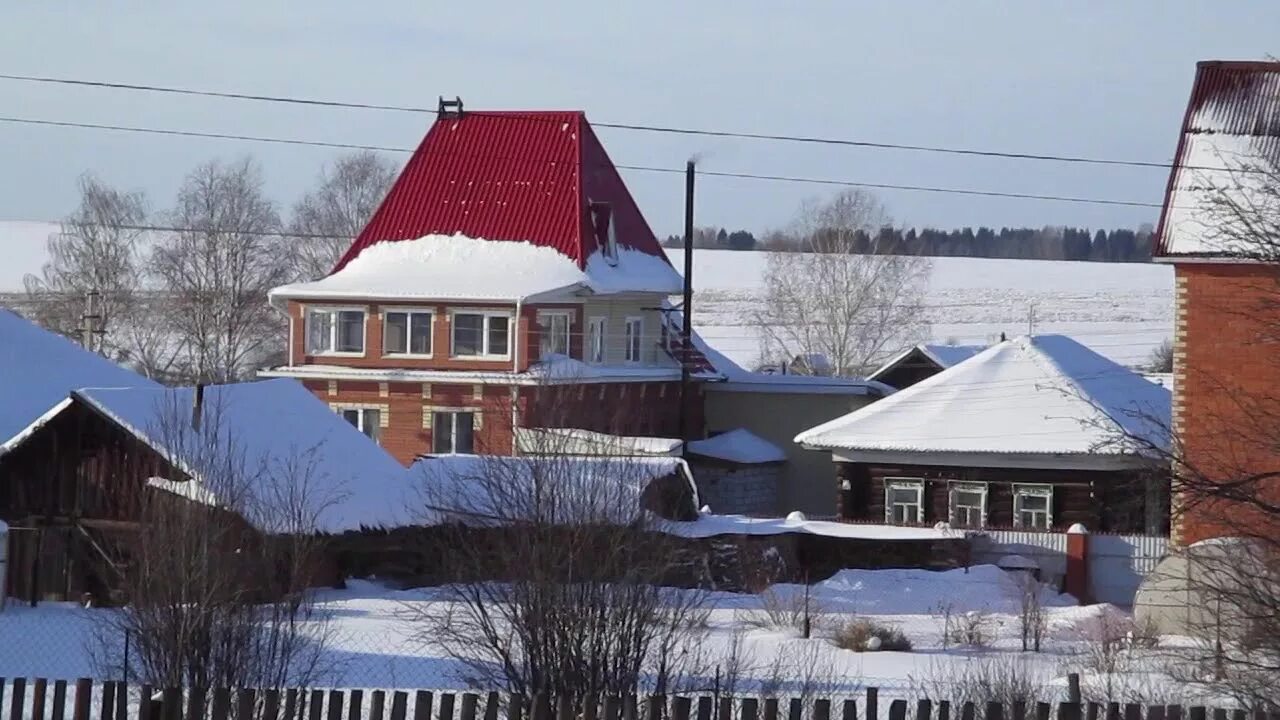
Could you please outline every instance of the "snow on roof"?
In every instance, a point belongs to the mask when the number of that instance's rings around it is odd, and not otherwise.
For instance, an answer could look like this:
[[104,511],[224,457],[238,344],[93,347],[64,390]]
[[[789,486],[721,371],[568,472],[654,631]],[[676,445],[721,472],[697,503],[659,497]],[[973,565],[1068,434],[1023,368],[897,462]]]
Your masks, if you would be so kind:
[[922,352],[944,368],[948,368],[976,355],[986,349],[987,345],[962,345],[940,344],[923,344],[918,346]]
[[538,520],[555,524],[602,522],[628,524],[646,515],[640,499],[653,481],[679,475],[689,484],[695,508],[698,490],[683,460],[673,457],[612,457],[528,456],[514,457],[463,455],[441,455],[421,458],[410,467],[411,482],[416,484],[421,500],[434,515],[434,521],[484,525],[519,520]]
[[556,249],[586,270],[592,257],[612,239],[619,247],[652,256],[666,264],[666,256],[589,122],[581,111],[500,111],[466,112],[441,112],[371,219],[339,262],[339,269],[369,248],[382,243],[430,235],[459,233],[499,241],[527,242]]
[[1155,236],[1155,256],[1249,256],[1262,250],[1239,238],[1232,227],[1241,220],[1223,206],[1223,199],[1261,215],[1280,213],[1280,198],[1266,188],[1280,163],[1280,62],[1199,62],[1169,181],[1161,220]]
[[41,418],[48,420],[51,409],[65,401],[73,389],[85,387],[132,387],[159,388],[158,384],[85,349],[60,335],[47,331],[9,311],[0,309],[0,453]]
[[915,354],[919,353],[942,369],[946,369],[967,359],[979,353],[987,347],[986,345],[957,345],[932,343],[908,347],[892,357],[867,376],[869,380],[877,380],[896,368],[901,363]]
[[160,489],[191,501],[210,506],[216,506],[220,504],[219,498],[201,483],[197,480],[174,481],[159,477],[152,477],[147,480],[147,485],[153,488]]
[[962,537],[962,533],[942,529],[848,523],[797,518],[758,518],[736,515],[702,514],[697,520],[688,522],[667,522],[661,526],[662,532],[688,538],[702,538],[723,535],[774,535],[790,533],[805,534],[851,539],[886,540],[935,540]]
[[673,456],[678,454],[682,443],[680,439],[642,436],[622,436],[575,428],[516,428],[517,447],[521,453],[538,455],[549,454],[560,454],[586,456],[622,455],[627,456]]
[[[155,449],[216,497],[224,493],[223,485],[252,499],[247,519],[265,531],[284,531],[290,519],[259,511],[278,510],[279,493],[307,493],[302,499],[316,512],[316,530],[333,533],[365,527],[391,527],[402,524],[409,485],[406,470],[374,442],[350,425],[295,380],[274,380],[205,387],[200,429],[192,430],[194,388],[87,389],[75,392],[76,396]],[[227,463],[237,466],[238,480],[227,480]]]
[[[1063,335],[1022,336],[992,346],[976,356],[878,402],[799,434],[795,441],[809,447],[841,450],[958,453],[1124,455],[1142,452],[1141,443],[1165,448],[1170,414],[1170,392]],[[1121,431],[1142,443],[1120,441]]]
[[689,453],[741,464],[755,464],[781,462],[787,460],[787,455],[781,448],[743,428],[739,428],[702,440],[689,441],[688,446]]
[[683,287],[681,278],[665,259],[620,247],[615,265],[593,255],[583,268],[554,248],[525,242],[493,241],[459,235],[430,235],[415,239],[373,244],[335,273],[319,280],[282,286],[271,291],[272,298],[324,299],[363,298],[410,300],[495,300],[512,302],[542,295],[577,292],[604,294],[634,292],[679,293]]

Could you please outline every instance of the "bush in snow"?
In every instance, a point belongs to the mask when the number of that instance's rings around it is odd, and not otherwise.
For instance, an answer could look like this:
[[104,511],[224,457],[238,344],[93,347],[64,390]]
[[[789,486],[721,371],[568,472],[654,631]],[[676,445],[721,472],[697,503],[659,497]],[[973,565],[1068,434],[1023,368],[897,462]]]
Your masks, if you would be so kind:
[[926,678],[917,685],[923,697],[949,698],[957,705],[971,702],[980,708],[990,702],[999,702],[1009,706],[1018,702],[1030,704],[1050,697],[1052,678],[1046,669],[1019,656],[994,655],[967,662],[939,664],[933,664]]
[[770,587],[759,594],[760,605],[758,609],[746,611],[741,616],[741,620],[750,626],[763,629],[794,631],[807,638],[812,635],[813,628],[829,626],[831,617],[812,595],[808,585],[798,589],[786,586]]
[[880,624],[871,619],[856,618],[843,624],[835,633],[833,639],[835,645],[843,649],[859,652],[872,651],[895,651],[908,652],[913,649],[912,643],[899,628]]
[[988,613],[981,610],[966,612],[953,615],[948,611],[945,616],[944,637],[944,643],[960,646],[979,648],[987,647],[991,644],[992,636],[992,622]]

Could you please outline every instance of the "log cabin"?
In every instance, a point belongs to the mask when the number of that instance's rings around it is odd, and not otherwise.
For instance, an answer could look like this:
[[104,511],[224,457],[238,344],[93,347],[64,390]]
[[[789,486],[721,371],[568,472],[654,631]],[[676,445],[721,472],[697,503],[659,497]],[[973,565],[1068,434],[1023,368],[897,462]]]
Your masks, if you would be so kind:
[[1037,335],[1006,340],[881,401],[800,434],[795,440],[808,448],[829,453],[836,466],[838,515],[842,520],[907,525],[947,524],[954,528],[1016,528],[1030,530],[1063,530],[1078,522],[1093,531],[1168,533],[1168,390],[1060,335]]

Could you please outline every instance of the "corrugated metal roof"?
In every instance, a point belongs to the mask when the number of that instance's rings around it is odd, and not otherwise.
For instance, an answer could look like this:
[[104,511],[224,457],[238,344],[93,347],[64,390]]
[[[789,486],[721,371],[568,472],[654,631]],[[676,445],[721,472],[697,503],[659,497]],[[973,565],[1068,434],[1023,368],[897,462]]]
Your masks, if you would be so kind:
[[609,202],[618,245],[666,259],[664,253],[582,111],[528,112],[483,112],[438,117],[378,209],[335,268],[335,272],[374,243],[416,238],[431,234],[460,234],[488,240],[523,241],[554,248],[583,266],[597,246],[588,203]]
[[1203,61],[1197,64],[1197,73],[1184,118],[1159,225],[1155,237],[1154,254],[1158,256],[1235,254],[1240,248],[1215,247],[1214,217],[1210,205],[1223,191],[1249,193],[1251,183],[1240,172],[1243,166],[1261,163],[1280,169],[1280,62],[1242,61]]

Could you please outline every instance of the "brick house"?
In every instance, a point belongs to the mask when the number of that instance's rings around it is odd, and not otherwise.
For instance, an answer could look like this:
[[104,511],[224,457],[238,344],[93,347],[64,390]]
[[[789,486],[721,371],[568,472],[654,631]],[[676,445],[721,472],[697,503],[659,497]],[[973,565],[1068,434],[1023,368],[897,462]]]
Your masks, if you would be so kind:
[[[289,318],[288,363],[262,375],[296,378],[407,465],[422,453],[513,453],[516,427],[571,427],[620,435],[677,436],[679,426],[680,352],[667,302],[683,285],[582,112],[467,112],[444,108],[369,222],[327,278],[276,288],[270,298]],[[693,386],[687,401],[690,435],[702,437],[700,386]],[[689,361],[700,380],[714,377],[714,369],[694,350]]]
[[[1181,131],[1154,246],[1155,260],[1175,266],[1175,310],[1173,427],[1180,444],[1179,459],[1183,471],[1211,481],[1237,482],[1260,473],[1276,471],[1280,459],[1274,422],[1280,410],[1280,355],[1275,348],[1280,328],[1280,268],[1276,244],[1280,231],[1280,62],[1199,62]],[[1175,539],[1184,545],[1215,537],[1262,532],[1277,521],[1239,503],[1207,503],[1186,495],[1175,497]],[[1255,487],[1261,499],[1280,502],[1280,483],[1261,481]]]
[[930,526],[940,522],[963,528],[1012,528],[1030,530],[1064,530],[1078,522],[1093,531],[1168,533],[1167,469],[1158,448],[1167,447],[1168,390],[1061,335],[1037,335],[1007,340],[882,400],[800,434],[795,440],[807,448],[828,452],[837,469],[839,519],[851,521]]

